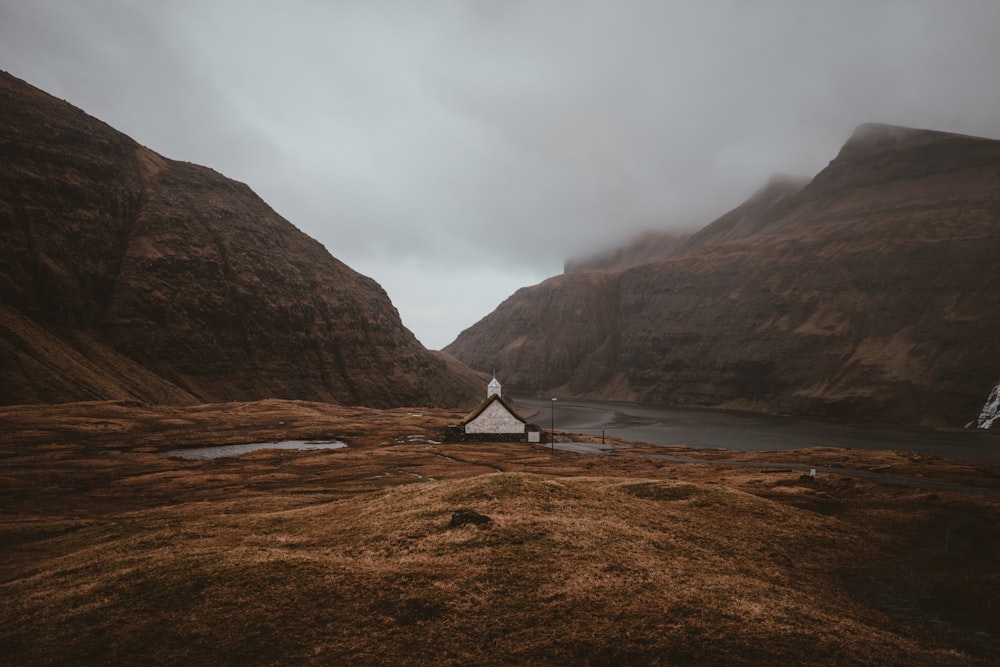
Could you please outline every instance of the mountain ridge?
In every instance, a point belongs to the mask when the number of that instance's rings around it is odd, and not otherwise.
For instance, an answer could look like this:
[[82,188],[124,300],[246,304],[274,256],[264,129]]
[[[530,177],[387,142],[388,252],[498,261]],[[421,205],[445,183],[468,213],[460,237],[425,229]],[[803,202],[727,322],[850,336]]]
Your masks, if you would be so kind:
[[164,158],[66,102],[60,101],[4,72],[0,77],[0,148],[7,159],[0,169],[0,364],[5,377],[0,404],[101,399],[133,399],[154,402],[181,403],[288,398],[385,407],[405,405],[467,405],[479,398],[481,376],[440,354],[426,350],[403,324],[385,292],[375,281],[349,268],[275,212],[247,186],[206,167]]

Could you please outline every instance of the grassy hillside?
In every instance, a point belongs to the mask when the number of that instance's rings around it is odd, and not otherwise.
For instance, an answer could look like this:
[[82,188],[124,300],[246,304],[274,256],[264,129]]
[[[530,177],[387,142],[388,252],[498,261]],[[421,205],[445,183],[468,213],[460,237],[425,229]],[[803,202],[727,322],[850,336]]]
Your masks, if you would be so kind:
[[[1000,575],[1000,499],[896,487],[831,475],[806,483],[790,470],[725,468],[707,462],[739,455],[706,451],[704,466],[647,460],[638,446],[613,457],[586,456],[515,444],[439,445],[429,442],[456,413],[348,409],[317,404],[271,401],[190,408],[154,408],[103,403],[0,409],[0,458],[0,547],[3,557],[0,662],[7,664],[856,664],[977,665],[1000,660]],[[1000,489],[1000,464],[954,464],[931,457],[818,449],[770,456],[850,467],[885,465],[906,474]],[[185,461],[162,456],[163,450],[220,442],[267,440],[276,437],[335,437],[348,441],[348,449],[305,452],[267,450],[232,459]],[[491,518],[487,525],[450,526],[453,511],[470,509]]]

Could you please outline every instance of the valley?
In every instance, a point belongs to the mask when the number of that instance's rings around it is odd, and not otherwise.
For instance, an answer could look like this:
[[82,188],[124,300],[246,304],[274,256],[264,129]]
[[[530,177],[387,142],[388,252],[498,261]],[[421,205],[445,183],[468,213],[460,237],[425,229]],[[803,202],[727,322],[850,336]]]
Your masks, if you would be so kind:
[[[744,203],[692,234],[658,231],[567,265],[565,273],[519,290],[439,353],[423,348],[377,281],[353,270],[277,213],[248,187],[209,168],[161,156],[104,123],[6,73],[0,73],[0,513],[0,665],[303,665],[636,664],[987,665],[1000,663],[1000,450],[995,432],[1000,364],[998,140],[874,124],[860,125],[827,167],[810,179],[774,178]],[[527,417],[559,437],[550,446],[512,442],[445,442],[445,431],[478,402],[491,372],[503,379]],[[337,221],[355,234],[356,220]]]

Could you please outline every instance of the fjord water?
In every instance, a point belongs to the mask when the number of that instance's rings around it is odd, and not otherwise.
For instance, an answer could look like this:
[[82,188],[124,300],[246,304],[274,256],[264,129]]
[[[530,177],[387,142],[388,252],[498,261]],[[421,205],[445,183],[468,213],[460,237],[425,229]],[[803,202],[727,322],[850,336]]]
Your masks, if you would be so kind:
[[548,430],[553,420],[557,430],[594,435],[604,433],[612,437],[662,446],[677,445],[700,449],[720,448],[747,451],[774,451],[821,447],[907,451],[957,460],[1000,461],[1000,436],[973,429],[966,431],[943,431],[855,426],[783,416],[694,408],[671,407],[619,402],[558,399],[554,405],[549,398],[514,398],[515,405],[529,420]]

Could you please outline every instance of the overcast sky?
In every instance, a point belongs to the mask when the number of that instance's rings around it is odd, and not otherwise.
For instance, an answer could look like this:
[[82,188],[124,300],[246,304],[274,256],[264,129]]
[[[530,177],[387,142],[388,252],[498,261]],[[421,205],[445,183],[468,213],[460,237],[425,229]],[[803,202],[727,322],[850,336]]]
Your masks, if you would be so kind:
[[377,280],[387,290],[405,323],[429,349],[441,348],[519,288],[560,272],[564,260],[629,238],[642,230],[700,227],[736,205],[776,173],[811,176],[828,163],[858,123],[874,121],[1000,138],[1000,3],[995,0],[730,0],[398,0],[256,2],[249,0],[0,0],[0,68],[76,105],[167,157],[204,164],[251,186],[273,208],[347,264]]

